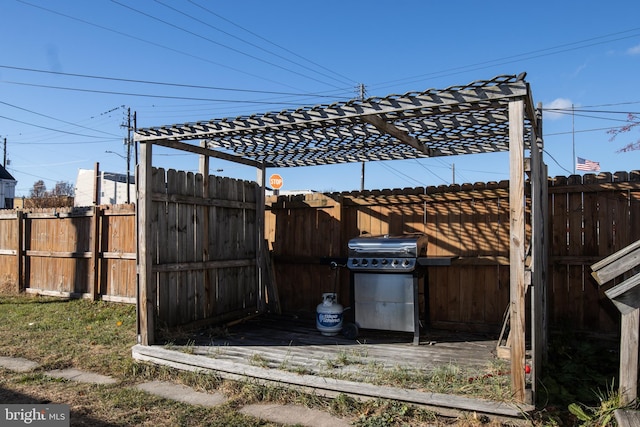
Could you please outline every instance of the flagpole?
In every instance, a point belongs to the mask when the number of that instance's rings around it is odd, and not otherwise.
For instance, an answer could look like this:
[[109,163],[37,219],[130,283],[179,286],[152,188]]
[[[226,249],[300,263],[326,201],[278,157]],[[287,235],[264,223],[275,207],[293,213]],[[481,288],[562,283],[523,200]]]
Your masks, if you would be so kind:
[[574,108],[574,104],[572,104],[572,141],[573,161],[572,159],[573,167],[573,173],[576,174],[576,164],[577,158],[576,160],[575,145],[575,123],[574,125],[575,119]]

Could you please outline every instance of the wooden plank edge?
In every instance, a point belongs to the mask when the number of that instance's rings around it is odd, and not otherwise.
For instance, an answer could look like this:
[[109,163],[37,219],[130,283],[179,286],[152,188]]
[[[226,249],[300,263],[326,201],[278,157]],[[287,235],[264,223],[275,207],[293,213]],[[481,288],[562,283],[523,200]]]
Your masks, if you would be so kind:
[[613,299],[634,290],[640,283],[640,273],[638,273],[624,281],[605,291],[605,294],[609,299]]
[[69,292],[61,291],[46,290],[34,288],[26,288],[25,293],[43,296],[47,296],[64,298],[75,299],[93,299],[90,293]]
[[[90,293],[70,292],[47,290],[32,288],[26,288],[25,293],[34,295],[73,299],[92,299],[92,295]],[[99,295],[98,298],[103,301],[120,303],[135,304],[137,301],[136,297],[129,297],[105,295]]]
[[131,304],[136,304],[137,302],[137,298],[135,297],[114,296],[112,295],[100,295],[99,298],[100,300],[108,302],[122,303]]
[[607,265],[628,254],[635,250],[640,248],[640,240],[639,240],[629,245],[610,255],[598,262],[597,262],[591,266],[592,270],[596,271]]
[[480,413],[518,418],[522,418],[535,409],[533,405],[498,402],[460,396],[416,391],[385,386],[370,385],[353,381],[341,380],[310,375],[301,375],[284,371],[269,369],[215,359],[210,357],[186,354],[178,351],[169,350],[159,346],[145,346],[138,344],[132,347],[132,357],[137,360],[145,361],[173,367],[177,369],[192,371],[214,371],[224,378],[245,380],[250,379],[282,385],[304,387],[316,393],[345,394],[361,398],[379,398],[402,401],[414,404],[446,409]]
[[496,356],[501,359],[508,360],[510,360],[511,354],[511,348],[507,346],[499,346],[496,348],[497,352]]
[[640,425],[640,411],[634,410],[622,409],[618,409],[614,411],[614,416],[617,423],[619,427],[631,427]]

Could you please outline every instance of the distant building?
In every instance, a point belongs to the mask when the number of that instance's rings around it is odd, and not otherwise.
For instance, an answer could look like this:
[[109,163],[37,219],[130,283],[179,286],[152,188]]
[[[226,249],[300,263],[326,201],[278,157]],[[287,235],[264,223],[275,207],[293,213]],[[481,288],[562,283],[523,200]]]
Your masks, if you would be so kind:
[[[78,207],[85,206],[91,206],[95,204],[101,205],[134,203],[136,198],[135,187],[135,180],[134,176],[130,175],[128,188],[129,194],[127,194],[127,175],[109,172],[98,171],[98,180],[95,176],[95,170],[79,169],[75,187],[75,197],[74,206]],[[97,203],[95,199],[96,193],[98,198]],[[98,185],[97,191],[95,185]]]
[[13,176],[2,166],[0,166],[0,209],[13,209],[14,205],[13,203],[15,195],[15,189],[17,182]]

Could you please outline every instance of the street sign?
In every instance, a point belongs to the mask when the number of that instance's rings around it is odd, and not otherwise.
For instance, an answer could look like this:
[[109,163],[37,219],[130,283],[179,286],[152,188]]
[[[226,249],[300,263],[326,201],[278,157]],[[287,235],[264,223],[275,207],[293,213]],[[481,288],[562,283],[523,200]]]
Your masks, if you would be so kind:
[[269,183],[271,188],[275,190],[276,190],[280,189],[283,185],[283,181],[282,177],[278,174],[272,174],[269,179]]

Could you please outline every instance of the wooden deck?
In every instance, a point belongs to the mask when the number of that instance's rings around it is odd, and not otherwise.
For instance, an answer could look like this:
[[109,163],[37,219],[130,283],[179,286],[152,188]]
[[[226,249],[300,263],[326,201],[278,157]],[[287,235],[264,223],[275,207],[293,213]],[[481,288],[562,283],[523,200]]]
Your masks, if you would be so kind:
[[495,357],[497,337],[427,330],[422,333],[420,345],[413,345],[413,333],[361,330],[355,341],[339,335],[331,337],[323,336],[316,330],[313,322],[303,322],[290,318],[261,316],[226,328],[210,329],[171,338],[162,346],[134,346],[133,351],[134,358],[188,370],[207,370],[229,379],[247,379],[296,387],[304,391],[331,397],[344,393],[360,398],[389,398],[429,407],[445,415],[468,411],[511,417],[519,417],[535,408],[528,405],[519,405],[423,391],[418,388],[401,388],[373,385],[375,378],[385,371],[414,373],[418,375],[453,366],[470,373],[470,378],[480,377],[501,362]]

